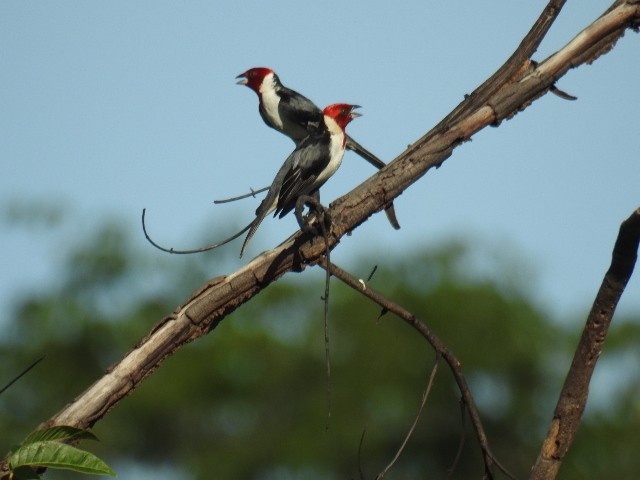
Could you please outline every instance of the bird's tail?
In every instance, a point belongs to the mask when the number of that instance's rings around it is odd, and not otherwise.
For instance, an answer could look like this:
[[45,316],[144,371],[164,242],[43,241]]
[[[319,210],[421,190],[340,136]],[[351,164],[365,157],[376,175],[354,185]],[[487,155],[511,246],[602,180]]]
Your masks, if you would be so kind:
[[243,243],[240,253],[240,259],[243,255],[245,250],[249,243],[249,242],[254,235],[263,220],[267,215],[258,215],[248,226],[243,232],[248,229],[249,231]]
[[357,142],[351,137],[347,135],[346,144],[346,148],[355,152],[379,170],[386,166],[386,163],[381,160],[376,156],[370,152]]
[[[387,165],[376,156],[363,147],[351,137],[347,135],[346,148],[353,151],[378,169],[381,169]],[[401,228],[397,219],[393,203],[389,203],[385,208],[385,212],[389,222],[396,231]]]

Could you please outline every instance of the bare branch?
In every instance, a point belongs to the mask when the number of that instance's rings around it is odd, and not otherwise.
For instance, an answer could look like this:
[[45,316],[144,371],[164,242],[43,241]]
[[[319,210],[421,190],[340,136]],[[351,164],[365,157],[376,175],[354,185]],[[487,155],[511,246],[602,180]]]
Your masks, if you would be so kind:
[[558,401],[550,428],[539,455],[530,475],[530,480],[552,480],[556,477],[563,459],[573,442],[587,401],[590,380],[604,343],[615,309],[635,266],[640,242],[640,208],[622,223],[613,251],[610,268],[605,275],[589,315]]
[[321,261],[320,266],[330,271],[330,273],[355,290],[376,303],[386,310],[393,313],[407,323],[421,334],[435,350],[437,354],[443,358],[449,367],[461,393],[462,399],[469,413],[483,456],[485,464],[485,472],[489,478],[493,478],[491,469],[494,464],[510,478],[514,478],[495,458],[492,453],[475,403],[460,367],[461,364],[457,358],[446,346],[442,340],[427,327],[425,323],[416,317],[410,312],[368,287],[362,285],[361,281],[334,264],[328,264]]
[[551,0],[544,9],[539,17],[510,58],[497,71],[470,94],[466,95],[464,101],[460,104],[424,137],[429,138],[460,119],[465,115],[485,104],[488,99],[510,82],[514,81],[523,71],[529,67],[528,63],[560,12],[567,0]]

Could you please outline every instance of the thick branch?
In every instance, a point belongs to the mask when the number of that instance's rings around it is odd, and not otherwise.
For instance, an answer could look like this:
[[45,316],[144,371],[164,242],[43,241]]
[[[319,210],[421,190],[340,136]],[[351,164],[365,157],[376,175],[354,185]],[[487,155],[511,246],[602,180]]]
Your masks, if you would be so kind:
[[510,58],[497,71],[470,94],[465,96],[465,100],[461,103],[425,136],[429,138],[442,130],[467,114],[473,111],[486,103],[488,99],[508,83],[516,79],[529,65],[530,60],[553,23],[559,14],[566,0],[551,0]]
[[573,442],[587,401],[590,380],[604,343],[615,309],[635,266],[640,242],[640,208],[622,223],[613,251],[611,265],[603,280],[589,315],[558,401],[550,428],[538,458],[529,478],[533,480],[552,480],[556,477],[562,461]]
[[[433,167],[442,164],[451,154],[454,149],[484,127],[495,124],[514,115],[548,90],[553,83],[570,69],[594,60],[601,53],[606,51],[625,30],[640,23],[640,7],[637,0],[616,3],[606,14],[582,32],[568,45],[521,78],[495,93],[483,105],[433,134],[427,134],[382,170],[333,204],[329,211],[333,222],[328,247],[333,248],[342,236],[354,229],[372,215],[380,210]],[[156,326],[147,336],[103,377],[47,422],[47,424],[66,424],[86,428],[90,427],[121,399],[128,394],[168,356],[185,344],[209,332],[227,315],[287,272],[303,270],[306,265],[317,263],[326,252],[324,238],[298,232],[273,250],[264,253],[231,275],[216,278],[207,284]]]

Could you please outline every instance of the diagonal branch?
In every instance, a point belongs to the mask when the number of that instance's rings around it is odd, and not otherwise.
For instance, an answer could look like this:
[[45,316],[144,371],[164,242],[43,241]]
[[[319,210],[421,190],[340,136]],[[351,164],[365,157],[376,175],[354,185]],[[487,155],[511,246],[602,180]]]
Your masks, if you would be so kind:
[[461,103],[424,137],[429,138],[438,133],[467,114],[485,104],[490,97],[505,86],[508,82],[512,81],[528,67],[532,56],[535,52],[560,12],[567,0],[551,0],[541,13],[539,17],[513,54],[497,71],[470,94],[465,95],[465,100]]
[[638,209],[622,223],[613,251],[610,268],[605,275],[589,315],[558,401],[550,428],[529,478],[533,480],[552,480],[556,477],[562,461],[573,442],[587,401],[590,380],[604,343],[617,304],[634,269],[640,242],[640,209]]
[[549,90],[555,82],[573,68],[591,62],[610,49],[627,28],[635,27],[640,24],[640,2],[634,0],[633,3],[616,2],[617,6],[578,34],[571,42],[528,72],[521,78],[498,91],[481,106],[439,132],[429,132],[378,173],[333,203],[330,213],[334,222],[333,234],[338,238],[356,227],[400,194],[433,167],[439,167],[452,153],[455,148],[470,139],[475,133],[488,126],[495,126],[505,119],[511,118]]
[[[342,236],[356,228],[370,216],[381,210],[430,169],[443,163],[460,144],[470,139],[477,131],[511,117],[548,91],[556,81],[570,69],[592,61],[610,49],[627,28],[636,28],[640,23],[640,4],[638,0],[617,0],[608,11],[555,54],[493,94],[481,105],[460,116],[435,133],[428,133],[383,169],[349,193],[336,201],[328,211],[333,221],[328,247],[322,237],[298,232],[278,247],[262,254],[232,274],[213,279],[192,295],[170,315],[157,324],[148,335],[116,364],[109,368],[105,375],[48,421],[47,425],[65,424],[85,428],[91,427],[120,400],[130,393],[170,355],[187,343],[206,334],[217,326],[222,319],[287,272],[300,272],[308,265],[317,263],[322,259],[327,248],[334,248]],[[542,38],[546,25],[536,42]],[[4,466],[0,461],[0,473]]]

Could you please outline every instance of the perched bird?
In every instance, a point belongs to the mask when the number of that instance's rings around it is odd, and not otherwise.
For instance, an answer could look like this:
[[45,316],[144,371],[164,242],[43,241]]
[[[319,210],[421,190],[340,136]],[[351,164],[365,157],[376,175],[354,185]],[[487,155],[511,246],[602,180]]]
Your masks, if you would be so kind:
[[339,103],[328,106],[322,112],[322,117],[318,126],[304,137],[284,163],[278,172],[266,196],[256,211],[256,218],[252,223],[241,250],[241,256],[252,237],[262,221],[269,213],[273,212],[281,218],[295,208],[298,198],[302,196],[310,196],[319,199],[319,188],[334,174],[341,164],[344,154],[347,137],[345,130],[348,122],[362,115],[353,111],[360,106]]
[[362,114],[353,111],[360,106],[339,103],[328,106],[324,109],[318,125],[313,129],[300,141],[281,167],[271,185],[266,196],[256,210],[256,218],[239,232],[221,242],[194,250],[178,250],[162,247],[154,242],[147,234],[144,219],[144,210],[142,219],[145,236],[154,246],[164,251],[179,254],[203,252],[219,247],[233,240],[248,231],[240,252],[240,258],[244,253],[245,249],[264,218],[272,212],[282,218],[296,207],[299,199],[309,197],[319,201],[319,188],[334,174],[341,164],[343,158],[347,140],[345,129],[348,123]]
[[[263,67],[258,67],[250,69],[236,77],[241,79],[236,83],[250,87],[259,97],[259,112],[264,122],[270,127],[282,133],[290,138],[298,145],[309,133],[319,126],[322,121],[323,112],[310,100],[297,92],[286,87],[280,82],[279,78],[273,70]],[[346,136],[346,148],[354,151],[378,169],[384,168],[385,163],[363,147],[349,136]],[[392,203],[385,210],[392,226],[396,229],[400,229]]]

